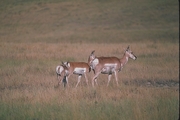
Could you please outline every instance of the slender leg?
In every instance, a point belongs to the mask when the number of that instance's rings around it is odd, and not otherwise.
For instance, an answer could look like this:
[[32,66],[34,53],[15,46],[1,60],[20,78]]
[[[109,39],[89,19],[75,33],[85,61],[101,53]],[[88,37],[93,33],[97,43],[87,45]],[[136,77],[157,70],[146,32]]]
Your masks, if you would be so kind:
[[66,76],[67,87],[68,86],[69,88],[68,78],[69,80],[70,75]]
[[118,87],[119,84],[118,83],[117,72],[116,70],[115,72],[115,77],[117,85]]
[[96,73],[92,80],[92,85],[94,88],[94,81],[95,81],[97,85],[97,77],[101,72],[101,71],[97,73]]
[[108,81],[107,86],[109,86],[109,83],[111,79],[112,75],[113,74],[109,74],[108,77]]
[[59,75],[57,73],[57,79],[59,82]]
[[98,87],[97,78],[95,78],[95,82]]
[[57,74],[58,86],[60,85],[60,76]]
[[93,88],[94,86],[94,80],[95,78],[93,76],[92,83]]
[[84,74],[86,81],[86,82],[88,86],[88,81],[86,73],[84,73]]
[[61,84],[63,81],[64,85],[63,83],[64,87],[66,87],[67,81],[67,77],[65,75],[62,81],[61,79]]
[[76,85],[76,87],[77,87],[81,79],[82,75],[79,75],[78,77],[78,81]]
[[63,80],[62,77],[63,79],[63,77],[57,74],[58,84],[57,86],[60,86],[62,84]]

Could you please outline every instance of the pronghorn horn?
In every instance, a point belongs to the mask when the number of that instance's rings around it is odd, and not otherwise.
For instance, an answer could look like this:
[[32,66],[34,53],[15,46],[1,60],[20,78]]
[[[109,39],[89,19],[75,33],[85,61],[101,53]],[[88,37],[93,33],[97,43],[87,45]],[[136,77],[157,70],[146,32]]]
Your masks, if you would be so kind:
[[91,53],[91,55],[94,54],[95,50],[94,49]]
[[129,50],[129,44],[127,48],[126,50]]

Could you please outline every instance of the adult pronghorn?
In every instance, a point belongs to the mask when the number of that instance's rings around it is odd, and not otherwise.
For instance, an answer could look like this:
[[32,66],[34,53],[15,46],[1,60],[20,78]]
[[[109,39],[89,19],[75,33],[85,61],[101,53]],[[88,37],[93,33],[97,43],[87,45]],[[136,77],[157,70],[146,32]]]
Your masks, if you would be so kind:
[[108,74],[108,81],[107,86],[108,86],[111,79],[112,74],[114,73],[115,75],[115,77],[117,85],[118,85],[118,83],[117,72],[121,71],[123,67],[128,61],[129,58],[133,58],[131,59],[136,60],[137,58],[129,48],[129,46],[128,46],[124,53],[123,57],[120,59],[116,57],[96,57],[94,54],[95,51],[92,51],[92,52],[88,59],[88,62],[91,68],[92,69],[93,69],[95,75],[94,76],[92,79],[92,85],[94,88],[94,81],[95,81],[97,85],[97,78],[100,73],[104,74]]
[[76,87],[77,87],[81,79],[82,75],[84,75],[86,80],[87,85],[88,85],[88,81],[86,73],[90,72],[91,69],[89,65],[87,64],[89,63],[81,62],[64,62],[63,65],[67,68],[65,72],[66,80],[68,87],[69,85],[68,84],[68,80],[71,75],[74,74],[78,75],[78,81],[76,85]]

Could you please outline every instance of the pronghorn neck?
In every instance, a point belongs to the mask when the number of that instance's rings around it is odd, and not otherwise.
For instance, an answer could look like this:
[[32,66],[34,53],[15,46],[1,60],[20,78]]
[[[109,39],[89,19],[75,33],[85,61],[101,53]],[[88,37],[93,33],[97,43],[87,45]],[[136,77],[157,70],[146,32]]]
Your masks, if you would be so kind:
[[128,61],[129,57],[126,53],[125,53],[123,57],[120,59],[121,63],[122,68]]

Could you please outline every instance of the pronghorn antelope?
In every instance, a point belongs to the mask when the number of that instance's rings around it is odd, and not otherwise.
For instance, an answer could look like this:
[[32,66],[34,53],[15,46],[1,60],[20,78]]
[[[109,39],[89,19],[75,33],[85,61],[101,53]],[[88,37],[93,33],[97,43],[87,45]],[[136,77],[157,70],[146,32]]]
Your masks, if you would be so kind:
[[67,68],[63,65],[58,65],[56,68],[56,72],[58,81],[58,85],[59,85],[63,82],[64,82],[64,86],[65,88],[66,80],[64,77],[66,72],[65,72]]
[[107,86],[108,86],[111,79],[111,77],[114,72],[115,76],[115,77],[117,85],[118,85],[118,83],[117,72],[121,71],[124,65],[127,63],[129,58],[133,58],[131,59],[136,60],[137,58],[129,48],[129,46],[128,46],[124,53],[123,57],[120,59],[116,57],[96,57],[94,54],[95,51],[92,51],[92,52],[88,59],[88,64],[90,65],[91,69],[93,69],[95,75],[94,76],[92,79],[92,85],[94,88],[94,81],[95,81],[97,85],[97,78],[100,73],[104,74],[108,74],[108,81]]
[[66,80],[68,87],[69,85],[68,84],[68,80],[71,75],[74,74],[78,75],[78,81],[76,85],[76,87],[77,87],[81,79],[82,75],[84,75],[86,80],[87,85],[88,85],[88,81],[86,73],[90,72],[91,68],[90,67],[87,63],[83,62],[64,62],[63,64],[65,65],[67,69],[66,72],[65,77],[66,75]]

